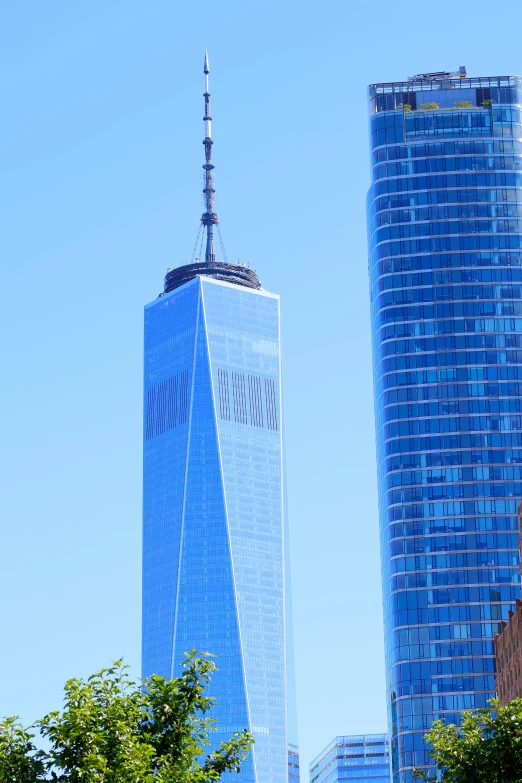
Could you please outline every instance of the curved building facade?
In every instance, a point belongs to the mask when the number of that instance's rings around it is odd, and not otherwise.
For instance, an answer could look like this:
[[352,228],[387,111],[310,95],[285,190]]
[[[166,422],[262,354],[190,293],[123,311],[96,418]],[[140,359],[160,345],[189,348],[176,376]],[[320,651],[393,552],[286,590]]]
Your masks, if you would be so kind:
[[368,196],[369,259],[387,687],[393,782],[410,781],[412,768],[429,764],[423,737],[435,718],[458,723],[460,710],[484,706],[494,694],[493,635],[519,595],[516,506],[522,493],[522,167],[521,79],[517,77],[466,78],[463,68],[459,74],[424,74],[404,82],[375,84],[369,87],[372,182]]

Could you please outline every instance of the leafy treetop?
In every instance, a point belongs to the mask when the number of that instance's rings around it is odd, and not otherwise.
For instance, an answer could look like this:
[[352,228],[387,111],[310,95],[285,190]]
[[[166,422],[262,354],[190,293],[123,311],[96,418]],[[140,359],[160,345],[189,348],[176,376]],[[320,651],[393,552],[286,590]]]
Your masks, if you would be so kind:
[[[225,771],[238,771],[253,743],[253,738],[246,730],[236,734],[209,753],[210,733],[216,729],[215,722],[208,714],[216,700],[204,694],[216,667],[209,654],[192,651],[184,656],[182,675],[170,681],[155,675],[139,684],[131,680],[122,660],[84,680],[71,679],[65,685],[65,703],[62,711],[51,712],[29,729],[23,728],[16,718],[7,718],[0,722],[0,780],[4,783],[131,783],[211,783],[219,780]],[[47,742],[47,749],[37,749],[33,742],[35,728]]]
[[490,707],[462,713],[462,727],[451,724],[447,725],[441,720],[435,722],[424,738],[431,747],[431,752],[439,777],[416,769],[415,776],[418,780],[432,781],[438,780],[442,783],[522,783],[522,699],[516,699],[507,704],[502,704],[494,699],[489,702]]

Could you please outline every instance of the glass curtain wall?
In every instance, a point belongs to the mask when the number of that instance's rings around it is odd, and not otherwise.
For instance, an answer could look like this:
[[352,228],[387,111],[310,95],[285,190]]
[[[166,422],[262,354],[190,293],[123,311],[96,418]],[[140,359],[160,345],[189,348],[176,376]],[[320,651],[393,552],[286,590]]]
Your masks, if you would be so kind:
[[213,714],[217,721],[216,744],[234,733],[248,727],[257,741],[238,778],[245,783],[286,783],[288,778],[287,685],[285,651],[285,539],[282,452],[279,297],[199,276],[145,307],[144,509],[143,618],[143,675],[177,676],[183,653],[193,648],[215,654],[218,668],[210,690],[218,702]]
[[342,736],[337,737],[310,763],[310,783],[374,783],[390,783],[390,774],[388,744],[388,737],[384,734],[364,735]]
[[296,745],[289,744],[288,749],[288,783],[300,783],[299,749]]
[[429,764],[422,736],[436,718],[458,723],[460,710],[484,706],[494,694],[493,635],[519,595],[516,507],[522,492],[522,195],[521,86],[519,77],[452,78],[447,75],[369,87],[372,181],[367,202],[377,453],[388,704],[393,781],[410,781],[412,767]]

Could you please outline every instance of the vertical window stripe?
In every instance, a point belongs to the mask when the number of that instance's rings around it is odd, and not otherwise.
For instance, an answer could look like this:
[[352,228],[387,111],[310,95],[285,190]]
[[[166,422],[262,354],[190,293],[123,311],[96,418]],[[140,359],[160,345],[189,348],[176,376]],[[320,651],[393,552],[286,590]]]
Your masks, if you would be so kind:
[[180,388],[179,419],[179,423],[183,423],[187,421],[188,411],[188,371],[183,371],[180,376]]
[[256,376],[248,375],[249,406],[250,408],[250,421],[252,426],[259,427],[263,427],[263,417],[261,391],[261,384],[260,379]]
[[167,429],[171,429],[177,425],[178,395],[178,382],[179,376],[175,376],[169,379],[168,384],[168,394],[167,417]]
[[154,435],[155,406],[156,387],[150,387],[147,392],[147,402],[146,425],[146,440],[151,439]]
[[275,384],[273,379],[265,379],[265,403],[267,414],[267,425],[269,429],[277,431],[278,429],[277,405],[276,401]]
[[157,388],[157,398],[156,421],[156,434],[160,434],[164,432],[166,427],[166,408],[167,382],[165,381],[159,384]]
[[146,395],[145,440],[150,439],[187,421],[188,417],[188,402],[189,398],[188,377],[188,371],[186,370],[181,373],[148,389]]
[[228,370],[224,369],[218,369],[218,388],[219,398],[220,418],[226,420],[230,420],[230,407],[228,387]]

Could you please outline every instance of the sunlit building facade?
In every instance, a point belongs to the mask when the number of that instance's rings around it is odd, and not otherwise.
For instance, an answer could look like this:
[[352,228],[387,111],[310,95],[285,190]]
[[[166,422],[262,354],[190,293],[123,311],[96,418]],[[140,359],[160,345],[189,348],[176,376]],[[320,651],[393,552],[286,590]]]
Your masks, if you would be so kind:
[[253,271],[216,263],[181,267],[167,275],[165,293],[145,308],[144,503],[143,620],[143,677],[154,673],[168,677],[179,675],[182,653],[194,649],[215,654],[218,669],[210,689],[218,704],[212,712],[217,721],[216,744],[247,727],[255,736],[255,747],[236,778],[243,783],[286,783],[288,776],[287,684],[286,628],[287,600],[285,565],[287,550],[284,515],[279,297],[261,289]]
[[494,635],[518,598],[517,504],[522,492],[522,205],[521,80],[517,77],[468,78],[463,68],[457,73],[422,74],[403,82],[374,84],[369,87],[372,182],[368,196],[369,259],[388,707],[393,781],[410,781],[412,768],[430,763],[422,736],[436,718],[457,723],[462,709],[484,706],[494,694]]
[[337,737],[311,762],[310,767],[309,779],[310,783],[390,783],[390,775],[388,737],[384,734],[354,735]]

